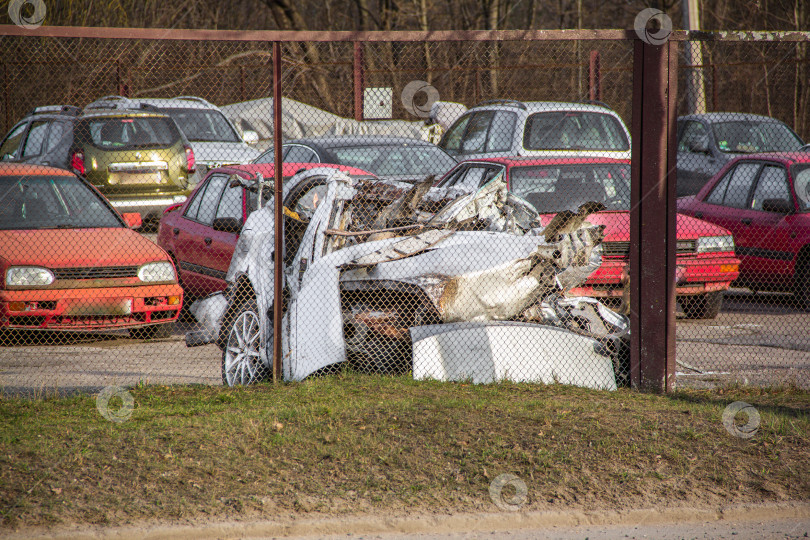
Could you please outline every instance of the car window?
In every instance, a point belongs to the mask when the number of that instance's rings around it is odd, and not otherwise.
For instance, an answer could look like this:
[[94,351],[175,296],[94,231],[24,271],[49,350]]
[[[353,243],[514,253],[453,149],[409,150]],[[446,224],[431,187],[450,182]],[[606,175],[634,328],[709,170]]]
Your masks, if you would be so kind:
[[605,204],[608,210],[630,210],[630,167],[626,164],[586,163],[584,164],[555,164],[536,166],[513,166],[510,170],[510,188],[513,193],[529,202],[541,213],[557,212],[566,209],[576,211],[581,204],[591,201]]
[[200,205],[196,220],[201,223],[207,225],[211,225],[215,216],[223,190],[228,181],[227,177],[218,175],[210,179],[206,190],[201,199]]
[[180,140],[180,133],[173,121],[167,117],[137,116],[135,117],[109,117],[95,118],[83,120],[77,128],[77,133],[80,137],[81,142],[91,142],[94,146],[106,150],[122,150],[134,148],[169,146],[174,144]]
[[618,120],[610,114],[580,111],[537,112],[528,117],[524,131],[524,148],[531,150],[569,150],[573,149],[592,150],[624,151],[629,149],[629,142]]
[[269,149],[257,157],[253,162],[258,164],[263,163],[274,163],[275,157],[275,150],[272,145]]
[[23,133],[28,123],[21,123],[13,128],[0,147],[0,156],[2,156],[2,160],[13,159],[16,155],[21,142]]
[[320,161],[316,153],[311,149],[305,146],[299,145],[290,145],[288,150],[284,153],[284,162],[299,163],[309,163],[313,162],[316,163]]
[[36,121],[38,122],[33,122],[25,141],[23,148],[22,157],[28,157],[37,156],[42,153],[43,144],[47,135],[48,125],[48,121]]
[[98,194],[78,178],[72,175],[56,176],[46,176],[29,175],[25,176],[0,176],[0,229],[96,228],[112,228],[123,227],[120,219]]
[[804,143],[788,127],[780,122],[770,121],[729,121],[712,124],[712,129],[716,139],[719,150],[728,153],[747,153],[785,151],[795,151],[800,149]]
[[49,153],[55,150],[68,134],[71,126],[65,122],[52,122],[48,138],[46,152]]
[[798,164],[792,166],[791,171],[794,183],[794,189],[799,202],[800,211],[810,211],[810,165],[806,164]]
[[471,165],[466,171],[463,176],[459,177],[453,186],[470,191],[474,191],[485,184],[495,176],[502,169],[500,168],[485,166],[479,166]]
[[701,122],[695,121],[687,121],[682,130],[677,149],[680,152],[694,152],[695,150],[700,144],[707,145],[707,131],[705,127]]
[[459,153],[461,148],[461,140],[472,115],[467,115],[458,120],[448,131],[445,135],[439,146],[452,155]]
[[486,148],[487,152],[504,151],[511,151],[512,145],[515,133],[515,127],[517,119],[517,114],[510,111],[497,111],[491,123]]
[[161,111],[169,114],[190,141],[214,142],[225,142],[234,143],[241,142],[241,139],[234,129],[221,112],[213,109],[179,108],[166,108]]
[[328,185],[324,184],[317,185],[308,190],[296,201],[293,209],[300,217],[306,221],[311,220],[312,216],[320,203],[324,200],[328,190]]
[[370,144],[366,146],[346,147],[338,147],[330,149],[335,155],[339,164],[355,167],[380,176],[399,176],[424,177],[430,175],[440,176],[457,164],[455,160],[438,147],[415,141],[415,144],[408,143],[388,145]]
[[239,220],[243,220],[243,207],[242,200],[244,188],[239,187],[225,187],[216,214],[216,218],[234,218]]
[[722,205],[729,182],[734,171],[734,169],[730,169],[724,176],[720,182],[714,187],[709,195],[706,199],[707,204]]
[[210,182],[206,182],[206,183],[195,191],[193,198],[191,202],[187,207],[184,216],[189,219],[196,220],[199,209],[205,192]]
[[791,197],[787,177],[787,172],[784,167],[767,165],[763,169],[758,181],[752,200],[752,209],[763,211],[762,204],[764,200],[773,199],[777,199],[791,201]]
[[487,136],[492,120],[494,116],[494,112],[489,111],[473,113],[463,137],[461,148],[461,153],[465,154],[478,153],[484,153]]
[[723,205],[728,207],[739,208],[745,208],[751,188],[760,168],[760,164],[750,163],[741,163],[735,168],[728,185],[725,195]]

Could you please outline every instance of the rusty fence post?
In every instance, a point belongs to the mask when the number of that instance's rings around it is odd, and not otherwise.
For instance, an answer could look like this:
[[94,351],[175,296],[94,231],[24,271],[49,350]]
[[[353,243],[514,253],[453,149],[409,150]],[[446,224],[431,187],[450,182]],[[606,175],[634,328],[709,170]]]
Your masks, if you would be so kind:
[[363,100],[364,86],[364,46],[363,42],[355,41],[354,46],[353,74],[354,88],[354,119],[359,122],[364,120]]
[[274,225],[275,229],[274,248],[274,291],[273,314],[273,381],[276,383],[281,381],[282,373],[282,341],[281,337],[282,315],[282,308],[283,252],[284,246],[282,210],[283,212],[282,187],[281,110],[282,104],[281,81],[281,43],[276,40],[273,44],[273,142],[275,151],[274,160]]
[[676,150],[675,146],[677,86],[677,42],[671,40],[657,47],[636,39],[634,48],[632,146],[630,285],[631,291],[631,376],[634,387],[655,392],[667,392],[673,388],[675,380],[675,285],[676,223],[675,178]]
[[598,50],[593,50],[590,52],[589,71],[589,99],[592,101],[602,101],[601,69],[601,58]]

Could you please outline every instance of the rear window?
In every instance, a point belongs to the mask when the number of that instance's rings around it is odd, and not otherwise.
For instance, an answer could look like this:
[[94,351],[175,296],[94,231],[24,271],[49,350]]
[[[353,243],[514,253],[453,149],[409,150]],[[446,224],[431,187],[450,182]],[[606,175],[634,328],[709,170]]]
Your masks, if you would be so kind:
[[437,146],[404,145],[380,145],[357,147],[340,147],[331,149],[338,159],[339,164],[356,167],[380,176],[413,176],[442,175],[448,170],[457,164],[455,160]]
[[180,133],[173,121],[166,117],[115,117],[111,118],[99,118],[83,120],[77,127],[76,133],[82,142],[91,141],[94,146],[108,150],[118,150],[153,147],[165,147],[170,146],[178,142],[180,138]]
[[611,114],[575,111],[559,111],[555,112],[543,112],[532,114],[527,120],[524,132],[524,147],[529,150],[590,150],[625,151],[629,149],[629,141],[619,121]]
[[162,110],[172,117],[189,140],[207,142],[223,142],[236,143],[242,141],[222,113],[216,110],[206,109],[174,108]]
[[539,213],[550,213],[568,209],[575,212],[580,205],[590,201],[604,204],[608,210],[618,210],[625,211],[630,209],[630,167],[626,164],[599,163],[551,165],[533,166],[519,166],[510,168],[510,190],[533,205]]

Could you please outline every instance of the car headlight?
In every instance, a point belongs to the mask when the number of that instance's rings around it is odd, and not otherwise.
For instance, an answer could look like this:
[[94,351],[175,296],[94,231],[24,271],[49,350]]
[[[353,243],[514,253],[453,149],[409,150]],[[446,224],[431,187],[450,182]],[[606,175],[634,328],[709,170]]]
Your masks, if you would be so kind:
[[7,270],[6,277],[6,285],[18,287],[25,286],[47,286],[54,282],[54,275],[49,269],[38,267],[11,267]]
[[720,236],[700,237],[697,242],[697,253],[714,252],[734,252],[734,246],[733,237],[729,235],[725,236]]
[[167,282],[175,280],[175,274],[174,269],[171,263],[167,261],[160,262],[154,262],[145,264],[140,267],[138,271],[138,276],[141,281],[148,282]]

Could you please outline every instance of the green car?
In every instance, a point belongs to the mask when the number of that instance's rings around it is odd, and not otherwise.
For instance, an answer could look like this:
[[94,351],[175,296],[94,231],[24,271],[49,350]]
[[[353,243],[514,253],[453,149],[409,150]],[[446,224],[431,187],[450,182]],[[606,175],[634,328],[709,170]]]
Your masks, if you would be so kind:
[[76,120],[70,152],[70,168],[96,186],[120,212],[139,212],[144,221],[158,220],[166,206],[185,201],[195,186],[190,183],[195,169],[195,158],[192,148],[173,120],[168,116],[151,112],[123,111],[86,111]]

